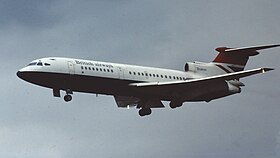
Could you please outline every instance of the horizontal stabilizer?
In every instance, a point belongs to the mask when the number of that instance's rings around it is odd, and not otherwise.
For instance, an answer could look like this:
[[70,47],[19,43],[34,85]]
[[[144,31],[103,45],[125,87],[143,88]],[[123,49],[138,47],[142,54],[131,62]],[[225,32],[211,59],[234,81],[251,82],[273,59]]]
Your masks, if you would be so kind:
[[278,44],[272,44],[274,45],[269,45],[257,46],[249,47],[235,48],[225,50],[225,52],[237,52],[254,51],[266,49],[275,47],[279,47],[280,45]]
[[270,45],[254,46],[250,47],[232,48],[222,47],[216,48],[216,52],[217,50],[219,53],[215,59],[214,58],[213,62],[220,63],[232,64],[241,66],[245,66],[250,56],[254,56],[259,54],[258,50],[261,50],[280,46],[280,44],[272,44]]
[[221,53],[225,52],[228,53],[233,52],[231,53],[238,52],[249,52],[254,53],[252,52],[259,53],[256,51],[270,48],[279,47],[280,45],[280,44],[271,44],[273,45],[269,45],[255,46],[248,47],[232,48],[222,47],[216,48],[216,52],[217,51]]

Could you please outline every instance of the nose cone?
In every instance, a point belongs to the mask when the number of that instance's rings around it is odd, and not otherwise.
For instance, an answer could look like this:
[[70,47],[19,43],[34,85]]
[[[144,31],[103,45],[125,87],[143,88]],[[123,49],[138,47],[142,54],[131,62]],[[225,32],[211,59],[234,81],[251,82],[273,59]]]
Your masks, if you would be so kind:
[[22,78],[22,72],[19,71],[15,74],[20,78]]
[[19,70],[16,74],[18,77],[24,80],[26,80],[25,76],[24,78],[25,75],[23,74],[25,73]]
[[23,68],[17,71],[16,75],[21,79],[26,80],[27,80],[28,76],[28,72],[27,74],[28,70],[27,72],[26,68],[27,67]]

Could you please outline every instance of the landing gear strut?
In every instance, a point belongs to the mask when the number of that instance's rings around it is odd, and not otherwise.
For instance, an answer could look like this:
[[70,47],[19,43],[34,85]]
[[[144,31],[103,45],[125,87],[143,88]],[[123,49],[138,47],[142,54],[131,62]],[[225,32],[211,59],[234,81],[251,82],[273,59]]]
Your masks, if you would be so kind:
[[73,94],[73,92],[69,89],[66,90],[66,95],[64,97],[65,102],[68,102],[72,100],[72,96],[69,94]]
[[152,112],[153,111],[149,108],[141,108],[139,111],[139,115],[142,116],[150,115]]

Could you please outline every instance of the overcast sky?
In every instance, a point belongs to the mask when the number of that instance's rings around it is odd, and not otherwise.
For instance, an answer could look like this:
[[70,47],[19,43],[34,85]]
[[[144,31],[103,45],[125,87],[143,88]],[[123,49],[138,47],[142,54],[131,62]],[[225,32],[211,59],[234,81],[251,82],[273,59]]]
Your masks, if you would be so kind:
[[94,1],[54,0],[45,1],[31,0],[0,0],[0,50],[1,54],[0,79],[1,83],[0,94],[0,157],[13,158],[71,158],[82,157],[86,158],[97,157],[107,158],[112,157],[129,157],[134,158],[151,157],[168,158],[172,157],[213,158],[264,158],[280,158],[280,89],[279,85],[280,75],[280,48],[264,50],[259,56],[251,58],[246,69],[265,66],[277,69],[262,75],[257,75],[242,79],[246,85],[243,89],[242,93],[207,103],[185,103],[183,107],[172,110],[168,106],[164,109],[154,109],[152,115],[143,118],[139,117],[137,109],[118,109],[112,96],[101,96],[97,97],[93,94],[85,94],[75,93],[72,103],[65,103],[62,98],[53,98],[51,90],[30,84],[19,79],[16,75],[17,70],[23,67],[36,58],[51,56],[71,57],[167,68],[182,70],[186,61],[212,61],[217,54],[214,49],[220,46],[237,47],[276,43],[280,43],[280,1],[268,0],[190,0],[186,1],[148,0],[98,0]]

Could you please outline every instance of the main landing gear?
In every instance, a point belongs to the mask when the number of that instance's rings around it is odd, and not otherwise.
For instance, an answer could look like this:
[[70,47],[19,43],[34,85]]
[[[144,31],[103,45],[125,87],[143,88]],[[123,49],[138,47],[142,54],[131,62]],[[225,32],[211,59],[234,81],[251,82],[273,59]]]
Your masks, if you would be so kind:
[[68,94],[64,96],[65,103],[66,102],[68,102],[72,100],[72,96]]
[[141,108],[139,111],[139,115],[142,116],[150,115],[152,112],[153,111],[149,108]]
[[64,97],[65,102],[68,102],[72,100],[72,96],[69,94],[73,94],[73,92],[69,89],[66,90],[66,95]]
[[183,103],[179,101],[171,101],[169,105],[172,109],[179,107],[181,107]]

